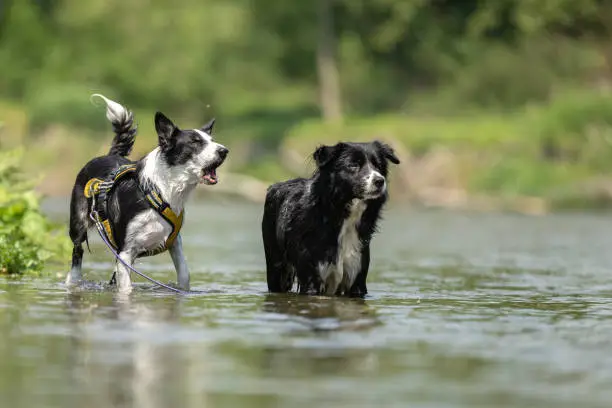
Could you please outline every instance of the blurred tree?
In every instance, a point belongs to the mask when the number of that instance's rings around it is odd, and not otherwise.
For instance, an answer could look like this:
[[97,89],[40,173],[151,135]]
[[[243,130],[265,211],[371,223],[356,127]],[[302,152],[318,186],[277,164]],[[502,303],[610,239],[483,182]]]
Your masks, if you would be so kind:
[[332,0],[318,0],[318,19],[319,31],[317,49],[317,65],[319,81],[319,90],[323,117],[329,121],[336,121],[340,119],[342,115],[341,104],[341,94],[336,57],[336,40],[334,30],[334,17]]
[[43,51],[52,36],[52,30],[48,21],[43,19],[41,10],[33,1],[10,1],[4,4],[4,22],[0,29],[0,89],[5,95],[13,97],[23,95],[27,88],[29,79],[36,78],[40,73],[40,68],[43,63],[45,56]]
[[[165,109],[188,116],[202,115],[207,104],[225,112],[244,112],[268,105],[309,105],[318,91],[321,111],[325,117],[335,118],[345,114],[370,114],[410,106],[425,90],[448,95],[453,94],[454,104],[512,108],[548,96],[554,85],[566,81],[581,81],[591,73],[592,57],[584,52],[604,48],[612,17],[612,4],[605,0],[320,0],[313,2],[288,2],[284,0],[184,0],[171,4],[165,0],[0,0],[0,88],[4,96],[29,101],[44,95],[50,101],[69,86],[73,95],[100,89],[145,108]],[[526,74],[534,79],[524,81]]]

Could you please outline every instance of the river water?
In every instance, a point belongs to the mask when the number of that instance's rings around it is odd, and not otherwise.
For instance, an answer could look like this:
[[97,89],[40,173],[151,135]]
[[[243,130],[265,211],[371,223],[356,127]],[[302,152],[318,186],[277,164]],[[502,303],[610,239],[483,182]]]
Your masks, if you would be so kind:
[[[373,244],[368,298],[362,300],[267,294],[260,231],[261,206],[230,201],[201,201],[188,205],[183,236],[194,288],[205,293],[183,297],[156,290],[138,278],[133,295],[124,298],[94,283],[68,293],[58,275],[69,268],[48,271],[51,277],[25,280],[0,280],[0,407],[147,407],[528,407],[610,407],[612,396],[612,219],[610,215],[569,214],[535,217],[507,214],[476,214],[410,210],[390,205]],[[92,239],[92,255],[85,254],[84,273],[95,283],[108,280],[114,261],[98,239]],[[169,255],[164,254],[138,261],[137,268],[165,282],[176,279]],[[66,200],[47,202],[46,210],[55,218],[66,219]]]

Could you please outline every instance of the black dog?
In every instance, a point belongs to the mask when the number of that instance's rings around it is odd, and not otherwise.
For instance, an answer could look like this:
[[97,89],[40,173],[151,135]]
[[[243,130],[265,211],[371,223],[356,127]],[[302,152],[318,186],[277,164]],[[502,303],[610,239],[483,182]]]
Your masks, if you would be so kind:
[[311,179],[299,178],[271,185],[267,193],[262,224],[262,232],[266,259],[268,288],[272,292],[286,292],[291,290],[297,275],[299,293],[360,296],[367,294],[366,281],[370,259],[370,241],[375,231],[382,207],[387,199],[387,173],[388,161],[399,165],[399,160],[390,146],[378,141],[370,143],[339,143],[334,146],[321,146],[312,154],[318,168]]

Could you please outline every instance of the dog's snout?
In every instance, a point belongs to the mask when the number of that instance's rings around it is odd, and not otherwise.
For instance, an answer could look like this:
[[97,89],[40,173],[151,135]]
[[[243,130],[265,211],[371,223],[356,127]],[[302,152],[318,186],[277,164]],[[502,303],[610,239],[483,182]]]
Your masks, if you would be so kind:
[[220,146],[217,150],[218,155],[223,159],[225,159],[229,152],[229,151],[230,150],[223,146]]
[[374,178],[373,182],[374,186],[378,189],[380,189],[384,186],[385,182],[385,181],[384,177],[378,175]]

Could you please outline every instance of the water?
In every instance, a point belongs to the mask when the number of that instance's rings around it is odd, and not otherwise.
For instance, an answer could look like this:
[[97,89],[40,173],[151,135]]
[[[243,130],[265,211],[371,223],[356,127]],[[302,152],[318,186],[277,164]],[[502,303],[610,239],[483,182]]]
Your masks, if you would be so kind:
[[[263,252],[260,239],[260,206],[230,202],[190,204],[183,235],[194,288],[207,293],[184,297],[157,291],[139,280],[132,296],[125,298],[93,286],[69,294],[57,277],[20,281],[0,280],[0,407],[248,407],[526,407],[609,407],[612,391],[612,216],[574,214],[534,217],[516,215],[416,212],[391,207],[374,242],[369,284],[370,296],[365,300],[270,295],[266,293]],[[98,282],[108,280],[113,261],[97,239],[93,242],[94,255],[85,254],[85,277]],[[164,282],[176,278],[168,254],[140,261],[136,266]],[[65,201],[50,204],[50,213],[65,218]]]

